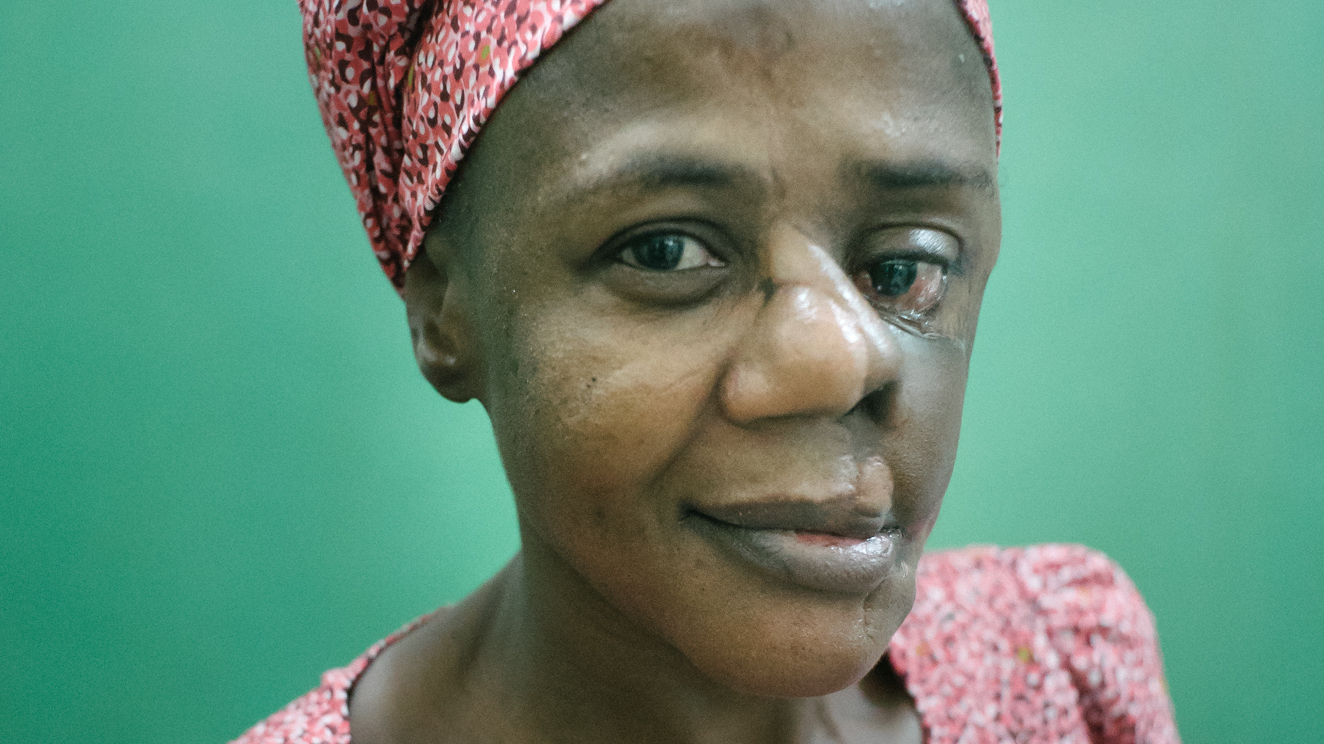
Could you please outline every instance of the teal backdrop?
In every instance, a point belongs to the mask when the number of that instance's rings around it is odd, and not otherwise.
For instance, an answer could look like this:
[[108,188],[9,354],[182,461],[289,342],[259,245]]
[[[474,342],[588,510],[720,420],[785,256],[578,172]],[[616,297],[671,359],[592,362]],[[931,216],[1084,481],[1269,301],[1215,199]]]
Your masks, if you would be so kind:
[[[292,0],[69,2],[47,5],[0,1],[0,570],[0,742],[223,742],[316,683],[321,670],[346,662],[409,618],[465,595],[517,551],[513,508],[482,409],[442,402],[415,372],[400,302],[377,270],[317,116],[303,68],[299,17]],[[1156,614],[1180,726],[1188,742],[1324,742],[1324,390],[1324,37],[1319,0],[1058,2],[993,0],[1007,95],[1004,252],[987,297],[973,365],[960,458],[934,544],[1080,542],[1106,551],[1131,573]]]

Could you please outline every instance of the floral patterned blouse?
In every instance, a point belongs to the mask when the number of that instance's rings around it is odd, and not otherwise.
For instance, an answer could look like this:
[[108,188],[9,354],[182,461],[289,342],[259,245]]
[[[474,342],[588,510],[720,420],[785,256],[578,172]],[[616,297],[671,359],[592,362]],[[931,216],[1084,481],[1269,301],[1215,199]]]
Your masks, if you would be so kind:
[[[1140,595],[1121,569],[1104,555],[1076,545],[1042,545],[1022,548],[975,547],[926,555],[919,564],[915,607],[891,641],[888,657],[914,698],[928,744],[953,744],[1078,742],[1082,744],[1179,744],[1152,617]],[[319,686],[244,734],[232,744],[350,744],[349,695],[357,679],[384,649],[427,620],[425,616],[374,646],[346,667],[326,671]]]

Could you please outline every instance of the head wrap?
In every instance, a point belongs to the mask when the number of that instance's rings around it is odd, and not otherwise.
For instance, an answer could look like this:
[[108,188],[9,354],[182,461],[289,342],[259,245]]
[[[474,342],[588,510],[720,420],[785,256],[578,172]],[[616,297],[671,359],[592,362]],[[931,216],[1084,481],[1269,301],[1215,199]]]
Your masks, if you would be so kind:
[[[406,269],[420,248],[432,214],[464,154],[497,105],[521,73],[577,23],[608,0],[300,0],[308,71],[326,129],[355,199],[376,257],[398,291],[403,288]],[[997,134],[1001,135],[1002,101],[987,0],[955,0],[983,52],[993,89]]]

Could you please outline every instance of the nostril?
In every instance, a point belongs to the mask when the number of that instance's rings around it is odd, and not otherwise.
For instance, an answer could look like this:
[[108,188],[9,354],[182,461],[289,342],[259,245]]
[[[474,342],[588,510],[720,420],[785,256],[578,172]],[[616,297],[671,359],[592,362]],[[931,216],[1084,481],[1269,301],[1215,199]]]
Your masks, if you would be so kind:
[[879,388],[864,395],[852,409],[848,412],[847,416],[856,415],[862,415],[878,425],[891,426],[894,422],[898,408],[899,392],[899,384],[893,381],[886,384]]

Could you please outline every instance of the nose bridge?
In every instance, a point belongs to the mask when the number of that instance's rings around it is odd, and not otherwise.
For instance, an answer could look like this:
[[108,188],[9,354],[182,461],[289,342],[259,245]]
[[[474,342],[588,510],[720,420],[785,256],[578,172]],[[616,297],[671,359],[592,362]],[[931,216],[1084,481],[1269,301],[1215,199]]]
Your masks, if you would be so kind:
[[895,378],[899,371],[899,357],[895,339],[832,256],[800,232],[782,227],[768,243],[769,297],[736,352],[723,383],[723,399],[728,416],[737,421],[792,415],[843,415],[854,408],[862,398]]
[[782,226],[777,231],[770,245],[768,265],[771,282],[777,287],[803,286],[808,287],[830,298],[855,319],[868,344],[876,350],[881,350],[893,343],[890,328],[881,319],[834,258],[805,234],[788,226]]
[[830,296],[840,292],[831,269],[837,269],[837,273],[844,275],[834,261],[810,238],[801,231],[786,225],[779,225],[768,242],[766,264],[770,280],[777,286],[799,285],[813,287]]

